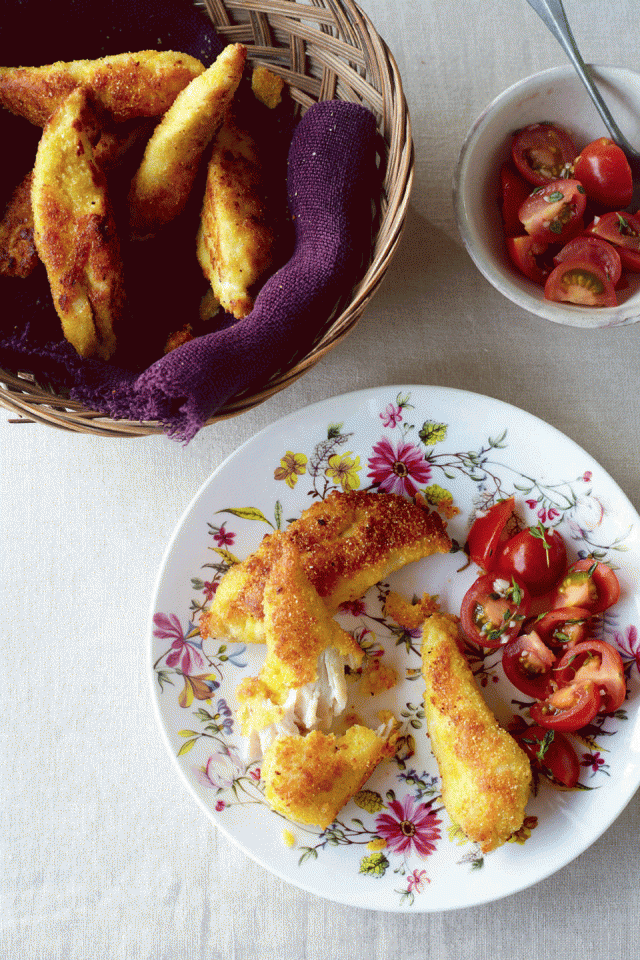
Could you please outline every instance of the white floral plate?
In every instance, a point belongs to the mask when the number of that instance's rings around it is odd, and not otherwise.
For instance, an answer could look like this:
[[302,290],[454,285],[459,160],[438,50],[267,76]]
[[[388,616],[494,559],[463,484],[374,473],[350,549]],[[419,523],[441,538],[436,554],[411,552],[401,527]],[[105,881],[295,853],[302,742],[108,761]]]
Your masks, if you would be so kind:
[[[255,860],[297,887],[348,905],[383,911],[440,911],[492,901],[521,890],[556,872],[589,847],[618,816],[640,785],[640,656],[638,572],[640,568],[640,519],[618,486],[586,452],[541,420],[501,402],[459,390],[421,386],[374,388],[324,401],[277,422],[243,445],[214,472],[185,512],[163,557],[150,616],[150,676],[157,716],[171,756],[193,796],[220,830]],[[390,587],[410,597],[437,593],[442,609],[457,613],[462,595],[478,573],[460,550],[408,566],[337,615],[371,656],[382,656],[400,677],[393,690],[359,702],[357,677],[350,684],[353,708],[373,724],[378,709],[391,709],[402,722],[402,747],[396,760],[385,762],[325,832],[288,823],[267,806],[261,789],[259,764],[244,762],[244,743],[235,718],[235,690],[241,678],[259,673],[265,648],[199,640],[198,621],[229,564],[253,552],[266,532],[282,527],[330,490],[352,488],[423,493],[443,510],[452,497],[461,512],[448,522],[454,546],[463,547],[474,510],[513,492],[524,520],[556,525],[566,539],[571,558],[590,553],[614,565],[621,583],[622,599],[603,619],[602,635],[620,650],[628,680],[628,699],[615,716],[600,717],[574,744],[581,762],[580,787],[564,792],[543,781],[530,801],[522,831],[487,857],[455,831],[440,801],[438,768],[431,752],[424,722],[419,633],[403,630],[383,615],[381,601]],[[504,725],[528,714],[521,695],[504,677],[496,650],[474,658],[473,669],[489,703]]]

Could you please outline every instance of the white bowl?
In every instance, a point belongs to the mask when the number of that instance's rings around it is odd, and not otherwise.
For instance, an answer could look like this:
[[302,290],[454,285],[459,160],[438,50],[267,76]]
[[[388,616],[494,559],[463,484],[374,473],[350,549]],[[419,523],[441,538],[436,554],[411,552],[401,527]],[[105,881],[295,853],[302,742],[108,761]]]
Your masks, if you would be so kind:
[[[497,197],[500,166],[510,155],[511,138],[514,130],[535,122],[550,121],[565,127],[579,149],[598,137],[609,135],[584,86],[571,64],[547,70],[520,81],[503,92],[485,109],[469,131],[462,147],[454,178],[453,197],[458,226],[463,242],[479,270],[493,286],[511,301],[531,313],[560,324],[593,328],[632,323],[640,321],[640,274],[627,273],[628,287],[618,291],[619,306],[594,308],[555,303],[544,299],[543,288],[518,273],[507,255]],[[608,106],[630,143],[640,149],[640,74],[623,68],[594,65],[590,68]]]

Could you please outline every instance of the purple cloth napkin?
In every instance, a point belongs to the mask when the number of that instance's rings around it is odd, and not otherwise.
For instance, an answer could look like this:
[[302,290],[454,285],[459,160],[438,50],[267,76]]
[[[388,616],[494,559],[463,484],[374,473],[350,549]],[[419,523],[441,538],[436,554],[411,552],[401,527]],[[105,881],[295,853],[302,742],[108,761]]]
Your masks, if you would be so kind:
[[[43,271],[28,281],[5,278],[0,287],[0,365],[10,369],[30,369],[39,380],[49,380],[54,387],[68,389],[72,398],[115,419],[158,420],[170,435],[184,442],[191,440],[205,422],[235,394],[265,382],[269,375],[306,353],[336,303],[347,294],[362,267],[370,243],[371,203],[377,184],[375,157],[376,122],[372,113],[359,105],[338,101],[326,101],[312,106],[294,130],[288,157],[287,194],[295,229],[295,242],[291,258],[263,285],[250,316],[193,340],[151,364],[142,372],[80,358],[65,340],[43,339],[42,313],[53,312]],[[189,6],[169,4],[174,16],[178,8],[185,16],[173,20],[168,16],[170,39],[161,46],[190,52],[209,63],[216,57],[220,43],[211,29]],[[150,312],[167,308],[179,313],[180,299],[170,304],[168,295],[154,304]],[[145,41],[137,30],[137,49],[156,45]],[[175,282],[189,282],[191,265]],[[121,50],[130,47],[121,40],[115,45]],[[176,329],[191,318],[182,315]],[[162,269],[158,268],[158,282],[161,286]],[[69,57],[88,56],[75,51]],[[19,56],[11,62],[27,62]],[[128,2],[129,20],[133,10]],[[151,26],[156,31],[157,16]],[[145,318],[149,326],[154,316]],[[190,261],[196,261],[189,248]]]

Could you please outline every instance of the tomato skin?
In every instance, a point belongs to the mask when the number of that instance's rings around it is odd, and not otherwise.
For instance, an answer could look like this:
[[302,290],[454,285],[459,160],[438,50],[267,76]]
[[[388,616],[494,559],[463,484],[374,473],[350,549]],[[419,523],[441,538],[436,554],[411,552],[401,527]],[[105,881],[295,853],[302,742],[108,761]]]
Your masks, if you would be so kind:
[[515,501],[513,496],[494,504],[481,516],[476,517],[469,531],[467,542],[469,558],[486,572],[493,569],[498,552],[500,540],[507,523],[514,512]]
[[558,531],[552,528],[546,528],[540,524],[535,527],[529,527],[509,539],[503,546],[496,563],[495,568],[498,573],[508,578],[514,575],[519,582],[524,583],[532,596],[539,596],[550,590],[565,573],[567,566],[567,557],[565,543]]
[[624,703],[626,696],[626,685],[622,660],[617,650],[604,640],[592,639],[577,645],[565,653],[554,669],[554,680],[560,687],[592,680],[599,688],[602,696],[601,711],[605,713],[613,713]]
[[526,634],[522,633],[511,640],[504,646],[502,656],[502,666],[506,676],[515,687],[522,693],[536,699],[545,699],[549,692],[549,682],[552,675],[551,671],[556,659],[555,655],[547,648],[535,631]]
[[485,574],[477,578],[465,594],[461,602],[460,615],[462,630],[470,642],[489,648],[496,648],[505,644],[519,633],[530,609],[530,597],[526,588],[513,580],[509,583],[493,574]]
[[506,237],[516,236],[522,233],[522,225],[519,219],[518,214],[520,207],[531,191],[531,184],[520,176],[509,163],[504,163],[501,168],[500,175],[499,203]]
[[615,209],[624,207],[631,203],[633,192],[632,172],[624,152],[609,138],[601,137],[587,145],[574,160],[574,175],[583,185],[590,200],[608,209]]
[[556,730],[550,730],[536,724],[531,724],[522,730],[514,731],[512,735],[527,754],[533,766],[546,777],[554,783],[567,788],[573,787],[578,783],[580,771],[580,763],[575,751],[566,737],[560,732]]
[[583,215],[586,208],[587,197],[583,186],[576,179],[554,179],[535,189],[523,203],[519,211],[519,217],[526,233],[538,241],[549,244],[564,242],[579,233],[584,227]]
[[602,238],[606,240],[616,247],[621,258],[623,268],[633,272],[640,272],[640,216],[619,211],[606,213],[593,221],[587,228],[586,232]]
[[553,650],[561,650],[565,651],[584,641],[589,629],[588,625],[592,615],[590,610],[580,607],[560,607],[547,612],[535,621],[534,628],[544,643]]
[[554,596],[553,608],[570,605],[577,605],[590,610],[592,614],[600,613],[617,603],[620,596],[620,584],[614,571],[605,564],[587,557],[571,565],[565,577],[558,586]]
[[527,235],[506,238],[506,246],[510,258],[520,272],[538,285],[544,286],[550,271],[545,265],[539,262],[537,258],[543,255],[547,249],[547,244],[535,240]]
[[555,255],[552,262],[556,265],[571,259],[585,257],[605,271],[609,276],[614,286],[618,284],[621,278],[622,270],[622,263],[617,249],[607,241],[595,235],[581,235],[569,240]]
[[559,178],[574,160],[578,152],[569,134],[560,126],[545,122],[529,124],[514,134],[511,151],[512,159],[518,171],[526,180],[535,185],[543,185],[551,180]]
[[596,684],[591,681],[580,683],[575,683],[559,688],[548,696],[545,700],[537,702],[530,707],[530,716],[534,722],[546,728],[568,732],[578,730],[590,723],[599,711],[602,699],[601,694]]
[[617,305],[617,299],[613,282],[609,276],[597,265],[583,256],[574,258],[561,263],[553,269],[545,283],[544,294],[546,299],[555,302],[568,302],[582,306],[609,307]]

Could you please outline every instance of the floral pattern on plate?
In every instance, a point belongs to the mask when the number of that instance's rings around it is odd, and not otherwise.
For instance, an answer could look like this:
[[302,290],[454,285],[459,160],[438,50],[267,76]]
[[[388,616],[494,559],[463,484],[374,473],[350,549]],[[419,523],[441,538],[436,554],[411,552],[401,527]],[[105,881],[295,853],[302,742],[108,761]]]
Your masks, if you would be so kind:
[[[557,870],[594,840],[640,780],[638,763],[621,795],[610,792],[623,775],[622,762],[637,715],[638,672],[640,668],[637,602],[632,586],[640,558],[637,515],[614,484],[589,456],[545,424],[499,402],[439,388],[410,387],[362,392],[314,406],[256,436],[218,470],[188,509],[165,555],[151,619],[151,670],[157,710],[171,752],[191,789],[214,822],[253,856],[291,882],[341,902],[387,910],[437,910],[497,898],[541,878],[539,858],[550,844],[560,809],[572,820],[607,793],[606,814],[592,824],[590,835],[566,842],[551,867]],[[574,557],[593,555],[618,569],[625,599],[600,619],[600,635],[619,648],[625,667],[630,695],[615,715],[601,716],[573,739],[581,762],[580,784],[572,791],[559,791],[545,782],[538,783],[523,826],[505,847],[486,857],[458,831],[441,804],[438,769],[430,750],[424,720],[420,666],[420,630],[406,630],[384,615],[384,598],[392,587],[410,597],[433,591],[443,609],[458,612],[462,594],[478,573],[461,550],[474,512],[514,493],[522,519],[559,527]],[[398,755],[381,767],[330,827],[323,831],[293,825],[271,811],[263,796],[259,764],[245,761],[244,745],[234,715],[234,691],[243,676],[257,673],[264,655],[259,646],[201,640],[198,625],[228,567],[255,549],[266,532],[284,527],[310,504],[334,491],[360,489],[421,496],[448,518],[453,553],[411,565],[339,610],[338,618],[365,650],[364,664],[388,664],[399,677],[394,689],[367,698],[378,709],[392,709],[402,724]],[[500,651],[468,646],[469,663],[488,701],[503,724],[523,722],[529,705],[503,676]],[[359,672],[349,678],[353,706],[366,714]],[[538,866],[519,872],[514,848]],[[513,865],[497,883],[493,862],[509,863]]]

